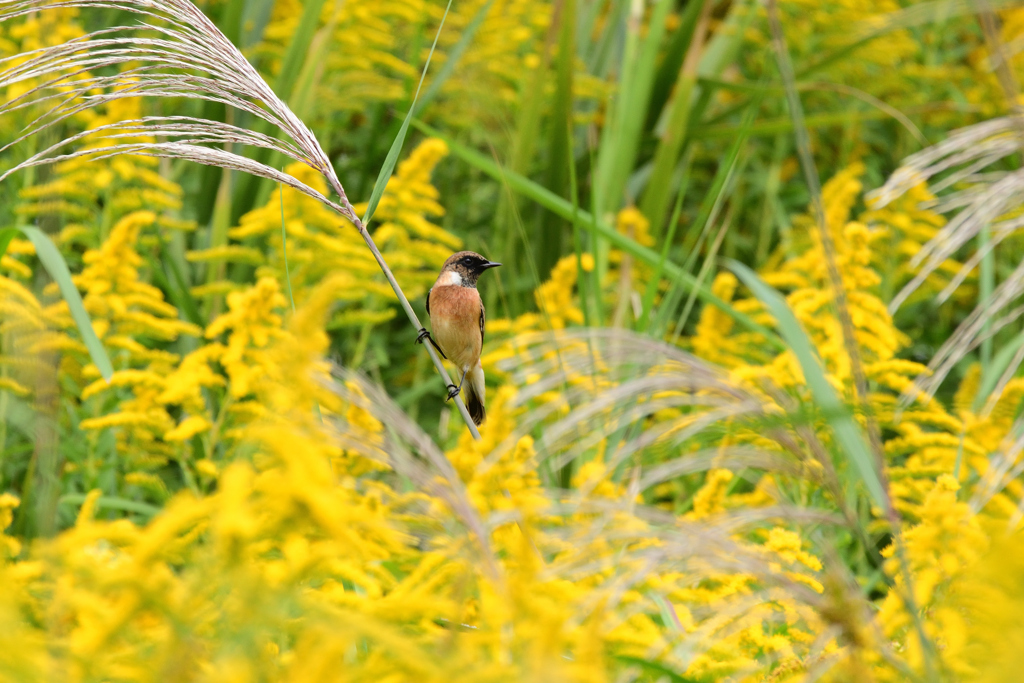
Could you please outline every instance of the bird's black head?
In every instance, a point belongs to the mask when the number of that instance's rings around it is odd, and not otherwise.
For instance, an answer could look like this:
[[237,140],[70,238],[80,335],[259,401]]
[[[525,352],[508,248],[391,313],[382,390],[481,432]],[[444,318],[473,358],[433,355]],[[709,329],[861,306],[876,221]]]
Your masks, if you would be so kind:
[[442,273],[446,271],[453,271],[459,275],[463,286],[475,287],[479,277],[485,270],[502,265],[500,263],[492,262],[477,253],[469,251],[460,251],[448,258],[442,269]]

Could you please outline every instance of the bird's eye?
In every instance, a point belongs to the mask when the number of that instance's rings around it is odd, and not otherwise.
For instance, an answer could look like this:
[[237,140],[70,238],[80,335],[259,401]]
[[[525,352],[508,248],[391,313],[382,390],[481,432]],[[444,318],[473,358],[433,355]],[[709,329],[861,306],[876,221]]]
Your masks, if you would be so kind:
[[469,257],[464,257],[461,261],[463,265],[470,266],[472,263],[472,259]]

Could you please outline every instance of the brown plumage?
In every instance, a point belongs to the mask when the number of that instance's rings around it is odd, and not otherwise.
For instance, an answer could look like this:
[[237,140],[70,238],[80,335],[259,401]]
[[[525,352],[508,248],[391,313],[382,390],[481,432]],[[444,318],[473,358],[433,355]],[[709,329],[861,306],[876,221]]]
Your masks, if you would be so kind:
[[485,379],[480,359],[485,327],[485,310],[476,286],[479,276],[487,269],[502,265],[489,261],[475,252],[460,251],[447,259],[436,282],[427,295],[427,308],[436,345],[456,367],[461,378],[458,388],[451,387],[450,397],[457,395],[468,379],[464,396],[467,407],[474,422],[479,426],[485,419],[484,399]]

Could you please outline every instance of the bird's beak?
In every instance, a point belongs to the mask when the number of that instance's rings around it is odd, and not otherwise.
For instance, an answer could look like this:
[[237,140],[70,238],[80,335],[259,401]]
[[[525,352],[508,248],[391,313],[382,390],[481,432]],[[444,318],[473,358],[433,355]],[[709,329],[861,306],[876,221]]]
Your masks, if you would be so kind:
[[503,264],[496,262],[487,262],[481,266],[481,270],[484,270],[489,269],[495,267],[501,266]]

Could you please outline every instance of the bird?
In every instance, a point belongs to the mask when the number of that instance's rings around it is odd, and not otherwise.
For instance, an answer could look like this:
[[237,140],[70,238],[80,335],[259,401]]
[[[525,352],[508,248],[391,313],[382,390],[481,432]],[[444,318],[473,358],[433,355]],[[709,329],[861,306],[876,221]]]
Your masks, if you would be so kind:
[[479,426],[485,420],[484,373],[480,359],[485,330],[485,309],[477,288],[478,279],[484,271],[501,265],[471,251],[461,251],[451,255],[445,262],[436,281],[427,294],[426,309],[429,316],[433,335],[424,328],[420,329],[417,343],[429,340],[445,358],[455,365],[461,376],[459,386],[449,385],[448,401],[458,395],[466,381],[465,403],[475,424]]

